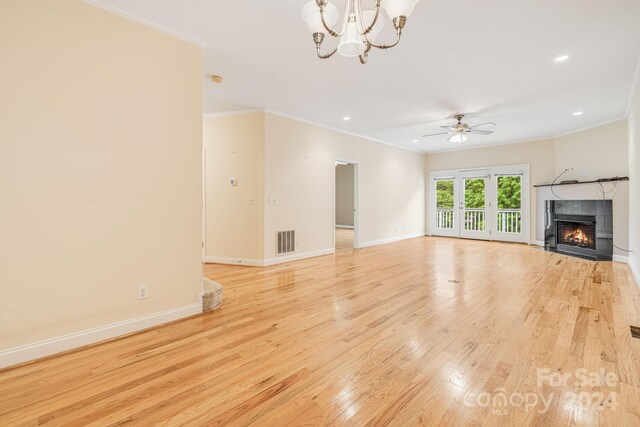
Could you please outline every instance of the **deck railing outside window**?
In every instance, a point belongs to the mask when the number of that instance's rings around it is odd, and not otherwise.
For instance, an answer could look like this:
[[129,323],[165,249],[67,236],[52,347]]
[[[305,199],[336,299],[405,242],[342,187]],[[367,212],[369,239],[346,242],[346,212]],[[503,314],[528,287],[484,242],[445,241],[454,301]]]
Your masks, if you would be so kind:
[[503,233],[511,233],[518,234],[522,232],[522,210],[511,210],[499,209],[497,215],[497,231]]
[[465,209],[464,214],[464,222],[465,230],[482,231],[485,229],[485,209]]
[[437,208],[436,221],[436,227],[442,229],[454,229],[454,218],[453,209],[441,208]]

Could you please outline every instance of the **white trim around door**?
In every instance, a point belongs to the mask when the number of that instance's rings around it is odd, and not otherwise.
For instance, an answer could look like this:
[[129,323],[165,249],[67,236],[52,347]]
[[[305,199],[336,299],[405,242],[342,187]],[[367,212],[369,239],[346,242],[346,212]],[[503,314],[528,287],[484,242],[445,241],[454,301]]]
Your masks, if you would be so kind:
[[[471,169],[438,171],[430,173],[429,193],[430,209],[430,234],[436,236],[444,236],[513,242],[530,243],[530,164],[498,166]],[[504,189],[508,185],[520,193],[520,206],[509,205],[499,197],[499,185]],[[440,206],[438,206],[438,189],[446,195],[441,195]],[[477,196],[474,201],[470,200],[473,193]],[[470,193],[465,198],[465,189]],[[501,181],[508,177],[509,181]],[[517,201],[518,197],[512,199]]]

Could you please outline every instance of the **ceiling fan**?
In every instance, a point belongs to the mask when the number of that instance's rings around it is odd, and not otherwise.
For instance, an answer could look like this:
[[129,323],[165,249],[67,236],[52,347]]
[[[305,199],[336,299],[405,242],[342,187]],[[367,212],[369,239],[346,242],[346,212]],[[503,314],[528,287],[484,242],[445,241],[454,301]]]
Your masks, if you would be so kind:
[[464,116],[463,114],[458,114],[453,117],[459,122],[452,126],[441,126],[441,128],[448,129],[448,132],[443,132],[431,134],[423,135],[423,137],[428,137],[442,135],[450,135],[447,140],[454,143],[465,143],[468,139],[468,134],[490,135],[494,133],[494,131],[478,129],[478,128],[491,125],[495,127],[496,123],[489,122],[471,126],[465,123],[461,123]]

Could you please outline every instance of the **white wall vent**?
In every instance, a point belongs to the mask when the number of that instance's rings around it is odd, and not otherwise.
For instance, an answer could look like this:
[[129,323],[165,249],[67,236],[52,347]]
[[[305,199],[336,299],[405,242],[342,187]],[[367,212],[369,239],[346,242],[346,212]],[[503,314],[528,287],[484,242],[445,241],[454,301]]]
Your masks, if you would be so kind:
[[277,247],[277,255],[281,255],[295,252],[295,230],[288,230],[286,231],[277,231],[277,237],[276,241]]

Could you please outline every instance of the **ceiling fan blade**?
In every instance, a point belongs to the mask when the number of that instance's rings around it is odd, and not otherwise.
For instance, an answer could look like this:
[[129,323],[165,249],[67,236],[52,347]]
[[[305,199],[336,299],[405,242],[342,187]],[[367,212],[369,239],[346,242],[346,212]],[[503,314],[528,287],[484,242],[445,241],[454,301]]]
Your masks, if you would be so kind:
[[488,123],[484,123],[476,125],[470,126],[471,128],[475,128],[489,125],[496,126],[496,124],[492,122],[486,122]]
[[422,135],[422,137],[429,137],[433,136],[446,135],[450,134],[450,132],[444,132],[440,133],[430,134]]
[[452,126],[439,126],[442,128],[452,130],[452,131],[456,129]]
[[472,129],[468,132],[475,134],[486,135],[490,135],[494,133],[494,131],[482,130],[476,129]]

